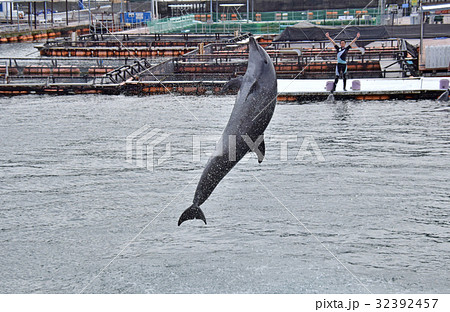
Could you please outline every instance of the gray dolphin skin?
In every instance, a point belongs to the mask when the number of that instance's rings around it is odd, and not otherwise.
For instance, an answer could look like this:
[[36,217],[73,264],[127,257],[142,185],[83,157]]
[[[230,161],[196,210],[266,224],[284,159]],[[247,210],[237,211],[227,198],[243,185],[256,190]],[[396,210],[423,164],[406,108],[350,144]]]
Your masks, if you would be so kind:
[[265,50],[258,44],[254,38],[250,36],[249,47],[249,57],[247,70],[244,76],[232,79],[224,86],[223,90],[235,87],[240,87],[231,115],[220,139],[217,144],[216,149],[208,161],[197,186],[192,205],[182,213],[178,222],[180,226],[185,220],[198,219],[203,220],[206,225],[206,218],[200,207],[208,198],[218,184],[227,174],[250,150],[257,154],[259,164],[263,160],[265,152],[264,133],[273,115],[276,104],[277,90],[277,82],[275,70],[272,61]]

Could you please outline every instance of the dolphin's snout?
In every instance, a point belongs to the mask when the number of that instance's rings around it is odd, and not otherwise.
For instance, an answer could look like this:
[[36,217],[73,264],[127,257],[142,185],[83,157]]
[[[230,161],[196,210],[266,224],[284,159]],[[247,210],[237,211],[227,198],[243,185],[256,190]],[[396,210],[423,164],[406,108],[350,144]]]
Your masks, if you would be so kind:
[[255,41],[254,37],[250,37],[249,40],[249,48],[250,52],[253,50],[258,49],[256,39]]
[[254,37],[250,37],[249,40],[249,53],[253,56],[251,57],[255,57],[255,54],[253,53],[258,53],[261,57],[261,58],[265,59],[265,56],[263,52],[262,53],[262,49],[257,42]]

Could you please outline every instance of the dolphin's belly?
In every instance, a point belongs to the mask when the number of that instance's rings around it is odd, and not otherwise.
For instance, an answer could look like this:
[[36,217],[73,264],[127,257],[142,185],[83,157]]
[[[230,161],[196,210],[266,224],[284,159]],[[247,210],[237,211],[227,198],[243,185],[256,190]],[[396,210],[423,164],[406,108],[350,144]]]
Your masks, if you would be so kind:
[[223,135],[242,135],[247,134],[251,136],[264,134],[263,133],[271,120],[276,104],[277,91],[276,86],[269,92],[265,91],[263,94],[259,93],[254,93],[249,95],[243,94],[237,99],[233,110],[227,125],[224,130]]

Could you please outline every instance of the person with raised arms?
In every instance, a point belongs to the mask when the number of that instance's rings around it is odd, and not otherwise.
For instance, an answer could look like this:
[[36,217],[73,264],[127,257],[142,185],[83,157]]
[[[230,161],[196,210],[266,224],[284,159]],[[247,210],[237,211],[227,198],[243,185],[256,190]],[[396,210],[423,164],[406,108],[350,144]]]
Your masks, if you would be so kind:
[[346,91],[346,83],[347,63],[346,58],[349,50],[351,46],[355,43],[360,36],[359,31],[356,36],[347,47],[345,40],[340,40],[340,46],[338,46],[334,40],[330,36],[328,32],[325,35],[335,47],[337,54],[336,76],[333,87],[331,91],[332,93],[336,90],[336,86],[339,80],[339,77],[342,76],[343,80],[343,90]]

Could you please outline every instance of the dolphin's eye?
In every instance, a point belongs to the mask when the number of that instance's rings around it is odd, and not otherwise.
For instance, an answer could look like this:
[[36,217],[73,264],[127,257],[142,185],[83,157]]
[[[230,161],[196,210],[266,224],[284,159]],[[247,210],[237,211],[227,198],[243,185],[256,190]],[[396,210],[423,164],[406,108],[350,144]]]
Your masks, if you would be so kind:
[[264,63],[267,64],[269,62],[266,60],[264,60]]

